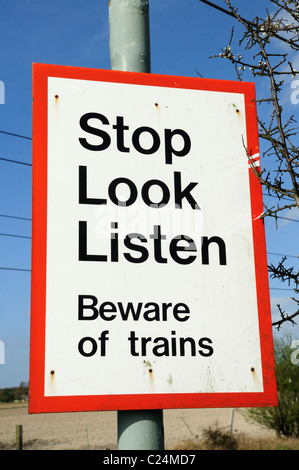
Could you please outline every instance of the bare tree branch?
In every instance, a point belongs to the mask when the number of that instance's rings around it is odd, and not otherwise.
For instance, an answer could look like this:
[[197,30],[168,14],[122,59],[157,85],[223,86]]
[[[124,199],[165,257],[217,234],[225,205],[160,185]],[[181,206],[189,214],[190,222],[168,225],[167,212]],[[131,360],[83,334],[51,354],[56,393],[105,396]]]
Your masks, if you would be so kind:
[[[206,0],[199,0],[213,7],[234,18],[243,28],[243,34],[234,47],[235,33],[233,28],[228,43],[219,54],[211,57],[229,60],[235,68],[238,79],[242,81],[244,74],[248,71],[253,75],[254,79],[269,79],[269,96],[264,96],[256,100],[258,107],[263,106],[271,107],[267,112],[267,123],[259,118],[259,137],[269,146],[263,153],[264,161],[271,158],[271,164],[268,169],[261,170],[255,166],[255,162],[243,143],[252,170],[261,183],[267,190],[269,195],[277,197],[278,201],[277,206],[269,207],[264,203],[265,210],[260,217],[271,216],[277,219],[282,211],[299,209],[299,148],[294,139],[298,138],[298,128],[293,115],[286,119],[280,95],[286,78],[299,76],[292,62],[292,53],[299,50],[299,0],[270,0],[277,10],[270,14],[266,9],[264,18],[256,17],[250,21],[242,17],[229,0],[225,0],[228,10]],[[298,274],[293,267],[285,267],[285,257],[276,267],[272,263],[268,268],[271,277],[288,283],[298,295]],[[299,310],[292,314],[285,313],[278,305],[281,318],[278,322],[272,323],[279,329],[283,323],[288,322],[294,323],[294,318],[299,315]],[[277,40],[283,42],[289,46],[287,51],[285,46],[283,52],[277,52]],[[294,296],[293,301],[298,304],[298,300]],[[236,54],[233,49],[238,49]]]

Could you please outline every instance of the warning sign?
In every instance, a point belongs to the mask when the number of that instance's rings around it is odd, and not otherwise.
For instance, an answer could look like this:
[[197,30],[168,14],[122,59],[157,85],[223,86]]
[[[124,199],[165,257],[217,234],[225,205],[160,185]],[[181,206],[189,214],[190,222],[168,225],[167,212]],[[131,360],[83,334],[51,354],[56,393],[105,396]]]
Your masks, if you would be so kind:
[[259,216],[263,212],[261,188],[249,164],[248,154],[258,168],[259,160],[254,85],[249,83],[119,72],[34,64],[32,303],[31,323],[30,392],[30,412],[203,407],[275,405],[276,397],[264,226]]

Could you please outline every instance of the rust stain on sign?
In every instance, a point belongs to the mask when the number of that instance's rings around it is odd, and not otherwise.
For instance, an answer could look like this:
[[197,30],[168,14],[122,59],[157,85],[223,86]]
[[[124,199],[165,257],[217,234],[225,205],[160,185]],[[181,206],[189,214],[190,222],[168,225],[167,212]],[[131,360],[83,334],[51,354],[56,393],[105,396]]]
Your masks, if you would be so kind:
[[151,388],[154,384],[154,377],[153,370],[154,369],[150,368],[148,370],[149,376],[149,380],[150,386]]
[[50,372],[50,383],[52,390],[54,386],[55,388],[55,372],[56,371],[52,370]]
[[154,382],[154,378],[153,369],[151,362],[147,360],[144,360],[143,363],[146,368],[148,368],[148,372],[149,382],[151,386],[152,386]]

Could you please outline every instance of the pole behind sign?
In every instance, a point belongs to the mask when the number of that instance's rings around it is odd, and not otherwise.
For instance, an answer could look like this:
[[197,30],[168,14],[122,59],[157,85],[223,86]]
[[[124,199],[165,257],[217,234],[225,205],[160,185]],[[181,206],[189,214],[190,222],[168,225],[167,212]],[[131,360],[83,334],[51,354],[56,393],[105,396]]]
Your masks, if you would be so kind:
[[151,73],[150,52],[149,12],[149,0],[109,0],[110,50],[111,69],[116,70]]
[[[149,0],[109,0],[110,51],[111,69],[116,70],[136,72],[150,73],[151,69],[150,58],[149,8]],[[128,410],[124,411],[118,411],[118,450],[164,450],[163,414],[162,410]]]

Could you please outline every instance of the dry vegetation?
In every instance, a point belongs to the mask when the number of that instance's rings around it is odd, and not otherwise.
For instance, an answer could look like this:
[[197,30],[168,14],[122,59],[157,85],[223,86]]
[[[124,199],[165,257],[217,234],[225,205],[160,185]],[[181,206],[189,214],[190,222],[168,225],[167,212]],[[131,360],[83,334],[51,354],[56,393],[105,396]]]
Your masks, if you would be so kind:
[[[23,450],[117,450],[117,417],[115,412],[73,413],[57,413],[29,415],[26,403],[0,403],[0,450],[16,450],[16,425],[23,425]],[[275,432],[245,419],[242,410],[235,410],[232,416],[231,409],[200,409],[196,410],[166,410],[164,415],[165,433],[165,449],[170,451],[181,450],[191,451],[200,450],[299,450],[299,439],[275,439]],[[233,415],[233,428],[231,421]]]
[[190,439],[178,444],[174,446],[174,450],[299,450],[299,439],[293,438],[254,438],[244,434],[240,434],[234,435],[227,431],[217,427],[211,428],[203,431],[203,435],[201,439],[195,440]]

